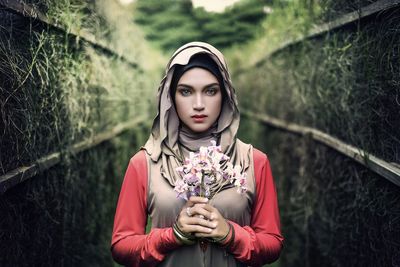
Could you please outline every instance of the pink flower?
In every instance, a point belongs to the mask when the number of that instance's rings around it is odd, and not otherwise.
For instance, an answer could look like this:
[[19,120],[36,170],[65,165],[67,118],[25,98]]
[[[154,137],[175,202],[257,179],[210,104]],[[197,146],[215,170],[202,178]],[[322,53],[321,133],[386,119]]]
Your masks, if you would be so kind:
[[197,174],[191,173],[189,173],[183,176],[184,180],[183,181],[189,184],[197,184],[201,183],[201,176],[200,178]]
[[[188,195],[200,195],[208,197],[211,197],[210,185],[222,179],[228,181],[236,187],[239,193],[244,193],[247,189],[247,181],[245,173],[241,173],[242,170],[240,165],[233,166],[232,162],[229,162],[230,158],[222,152],[221,146],[216,146],[216,142],[212,140],[212,145],[207,147],[200,147],[199,152],[196,153],[192,152],[189,153],[189,158],[185,158],[184,165],[176,168],[176,171],[180,174],[183,179],[177,182],[174,189],[177,193],[178,197],[181,197],[187,199]],[[222,186],[222,184],[219,189],[214,194],[218,193]],[[223,164],[225,167],[222,168]]]
[[174,191],[178,192],[177,193],[177,197],[180,197],[185,199],[186,201],[187,199],[187,193],[189,188],[187,184],[182,180],[177,180],[175,184]]

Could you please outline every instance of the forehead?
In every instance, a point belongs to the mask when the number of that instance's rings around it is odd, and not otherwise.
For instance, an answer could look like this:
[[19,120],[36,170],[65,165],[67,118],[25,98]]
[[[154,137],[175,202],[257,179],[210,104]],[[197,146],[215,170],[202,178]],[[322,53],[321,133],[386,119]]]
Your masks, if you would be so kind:
[[182,83],[187,84],[201,84],[218,83],[218,79],[209,71],[205,69],[197,67],[190,69],[184,73],[181,77],[178,82],[178,85]]

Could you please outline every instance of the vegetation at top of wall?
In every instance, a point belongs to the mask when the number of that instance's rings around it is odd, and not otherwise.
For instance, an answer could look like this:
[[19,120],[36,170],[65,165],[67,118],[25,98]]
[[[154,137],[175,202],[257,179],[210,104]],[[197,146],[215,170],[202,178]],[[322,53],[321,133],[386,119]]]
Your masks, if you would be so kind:
[[321,7],[313,1],[305,0],[282,1],[278,0],[274,0],[267,5],[270,9],[270,13],[261,23],[262,29],[254,39],[244,44],[237,44],[225,50],[225,54],[231,67],[230,68],[234,76],[242,71],[253,67],[259,61],[265,58],[273,51],[286,42],[304,36],[317,23],[317,19],[321,14]]
[[[109,130],[119,123],[128,121],[139,116],[147,116],[153,108],[153,98],[156,92],[160,71],[158,63],[162,57],[147,47],[140,38],[141,32],[134,25],[129,26],[129,15],[123,13],[122,8],[112,1],[97,1],[95,6],[70,2],[66,0],[52,3],[35,1],[36,6],[40,3],[47,8],[50,20],[69,27],[71,23],[83,26],[86,16],[101,17],[101,27],[88,23],[91,27],[81,29],[88,31],[110,25],[108,40],[117,50],[135,60],[146,72],[145,76],[141,70],[134,68],[117,55],[107,55],[90,44],[78,40],[71,36],[38,22],[31,24],[31,20],[2,9],[2,30],[0,34],[1,64],[1,74],[0,93],[2,101],[1,110],[1,155],[0,173],[2,174],[24,164],[28,164],[49,153],[63,151],[70,145],[86,138],[92,137],[97,133]],[[125,42],[117,42],[121,36],[126,36]]]
[[202,8],[193,8],[191,0],[177,0],[159,1],[139,0],[136,4],[136,11],[134,14],[134,20],[138,23],[144,26],[147,38],[156,43],[165,51],[169,53],[173,52],[179,46],[191,41],[205,41],[221,49],[226,48],[234,44],[238,44],[247,42],[255,36],[260,29],[260,23],[266,14],[262,8],[270,1],[266,0],[262,1],[248,0],[241,1],[228,8],[222,13],[213,13],[207,12]]
[[[256,69],[249,69],[246,73],[242,73],[235,82],[238,87],[242,106],[251,108],[254,112],[264,112],[285,120],[313,127],[333,135],[351,144],[361,148],[390,162],[400,162],[399,117],[399,104],[397,100],[400,93],[398,82],[400,80],[398,47],[400,39],[399,19],[397,13],[387,12],[384,18],[375,20],[361,26],[360,31],[356,31],[352,28],[328,34],[321,38],[305,41],[277,54]],[[260,105],[254,106],[255,98]]]
[[342,0],[338,1],[330,0],[300,0],[286,1],[274,0],[265,5],[270,8],[270,13],[261,21],[262,29],[258,33],[254,39],[244,44],[236,44],[226,50],[226,54],[231,63],[233,72],[240,71],[252,66],[261,59],[265,59],[273,51],[280,47],[285,43],[305,36],[314,28],[324,23],[333,21],[348,13],[356,11],[373,3],[377,2],[377,0],[366,0],[358,1]]
[[319,0],[318,3],[321,9],[321,11],[319,19],[321,22],[325,22],[330,21],[336,19],[342,15],[359,10],[363,7],[365,7],[380,0],[360,0],[356,1],[348,0]]
[[46,15],[52,23],[62,26],[68,32],[72,31],[80,33],[88,33],[96,38],[94,39],[107,43],[113,50],[134,62],[139,62],[142,68],[158,69],[165,60],[157,51],[148,47],[148,43],[143,42],[144,35],[141,29],[136,24],[132,23],[131,14],[135,11],[132,5],[128,6],[124,6],[116,0],[108,1],[101,1],[92,0],[88,1],[68,0],[52,1],[54,0],[28,0],[24,2],[32,6]]
[[[322,6],[335,5],[330,1],[319,1],[310,6],[310,2],[299,0],[283,5],[277,0],[272,7],[273,12],[266,18],[263,25],[265,29],[264,35],[252,42],[243,46],[236,46],[226,51],[229,66],[233,73],[232,77],[239,94],[239,104],[256,112],[264,112],[282,119],[319,129],[391,162],[400,162],[399,131],[399,105],[397,100],[399,93],[398,45],[399,41],[398,11],[389,10],[357,24],[349,25],[340,30],[324,34],[320,37],[303,41],[280,51],[269,58],[265,57],[285,40],[296,38],[308,32],[327,12]],[[253,67],[261,58],[265,59],[263,63]],[[253,106],[255,99],[260,105]]]

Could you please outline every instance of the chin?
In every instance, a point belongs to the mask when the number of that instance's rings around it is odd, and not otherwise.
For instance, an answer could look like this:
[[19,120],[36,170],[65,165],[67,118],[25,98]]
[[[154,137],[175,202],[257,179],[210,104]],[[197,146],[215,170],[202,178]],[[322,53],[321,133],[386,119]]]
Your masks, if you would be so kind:
[[206,131],[211,127],[209,127],[205,125],[195,125],[191,127],[188,128],[192,131],[196,133],[201,133]]

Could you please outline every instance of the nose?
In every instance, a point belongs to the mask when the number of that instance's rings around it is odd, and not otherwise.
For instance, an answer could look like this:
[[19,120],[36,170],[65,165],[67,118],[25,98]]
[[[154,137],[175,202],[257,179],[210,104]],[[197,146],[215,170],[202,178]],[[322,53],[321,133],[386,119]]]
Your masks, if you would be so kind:
[[203,96],[201,94],[197,94],[195,98],[195,100],[193,104],[193,109],[199,111],[204,109],[205,108]]

